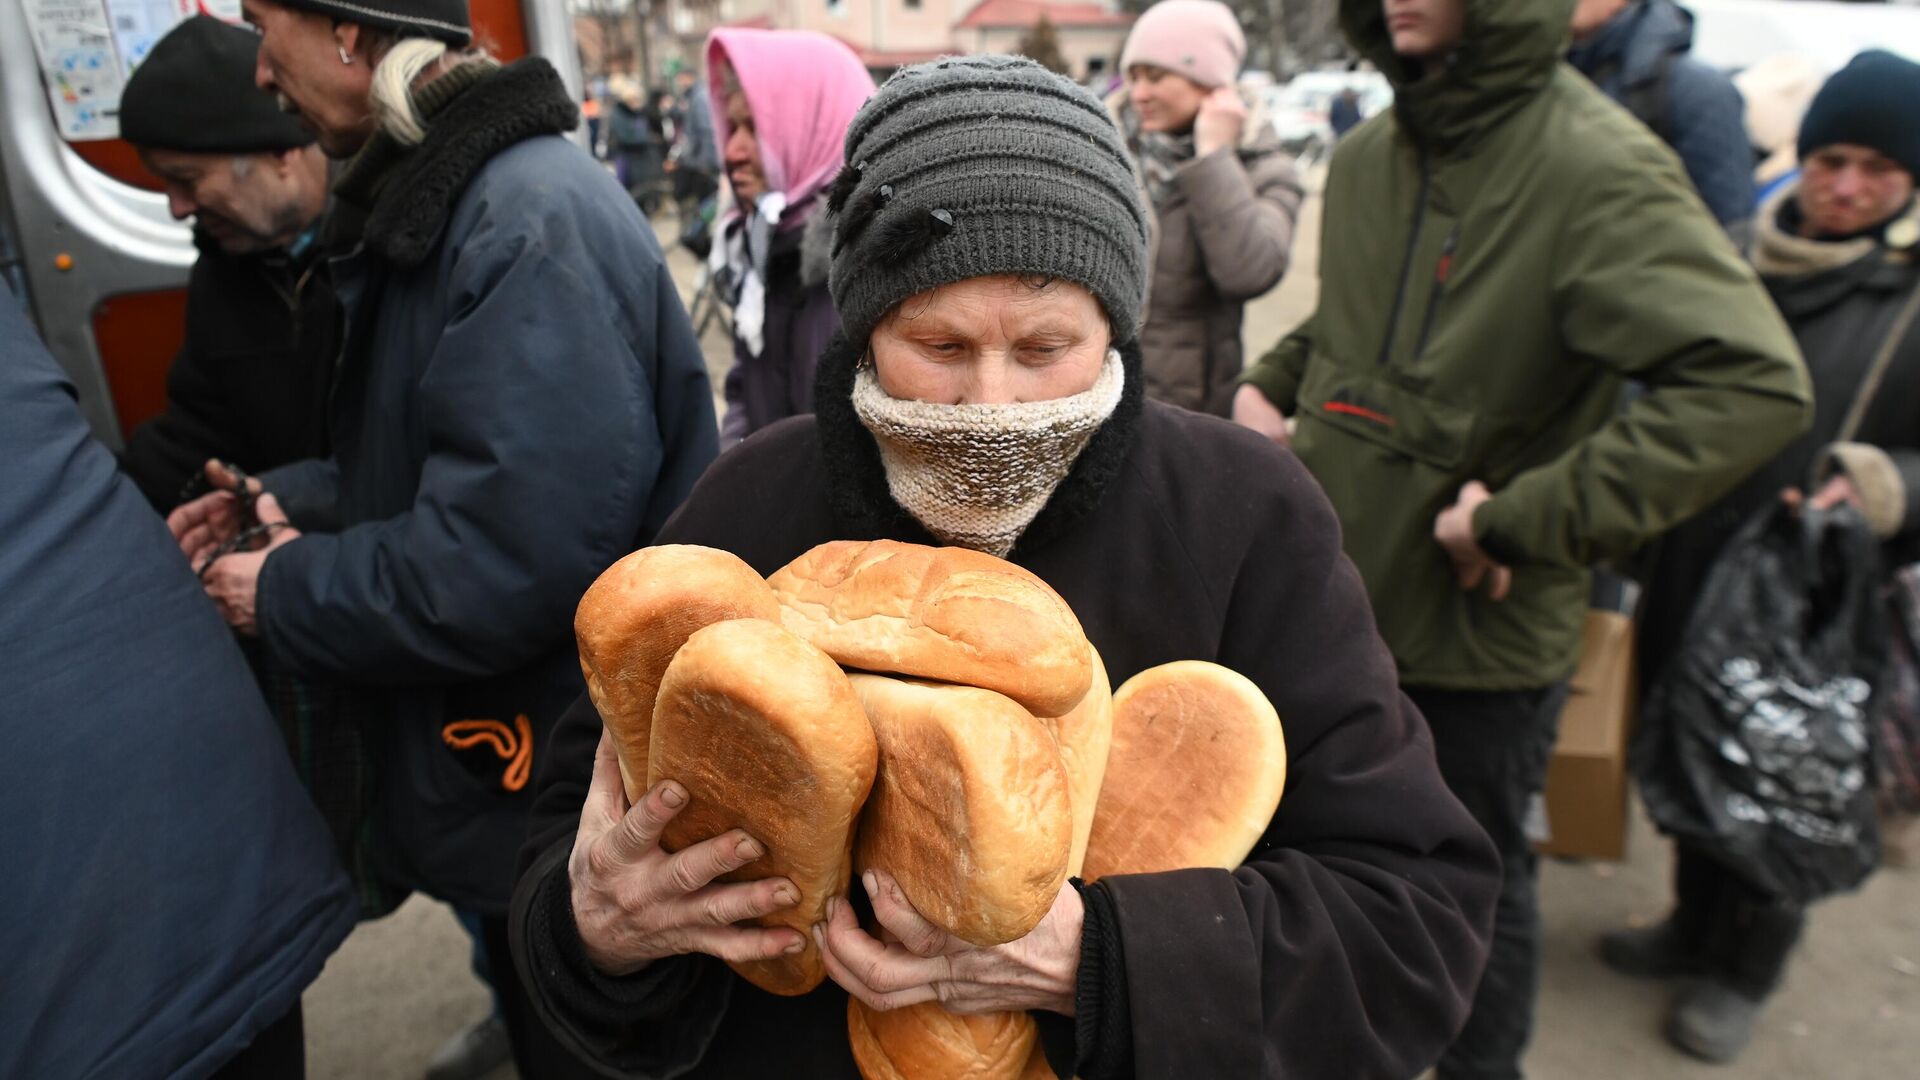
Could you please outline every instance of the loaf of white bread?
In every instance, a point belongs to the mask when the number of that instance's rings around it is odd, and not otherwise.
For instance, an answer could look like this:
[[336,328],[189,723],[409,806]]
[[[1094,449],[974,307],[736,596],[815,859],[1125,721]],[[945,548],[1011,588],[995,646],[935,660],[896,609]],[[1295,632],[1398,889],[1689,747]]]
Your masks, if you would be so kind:
[[849,668],[867,672],[902,675],[992,690],[1013,699],[1036,716],[1057,717],[1071,710],[1086,693],[1092,679],[1085,635],[1069,607],[1055,591],[1031,572],[993,556],[963,548],[937,548],[887,541],[826,543],[810,550],[767,579],[783,608],[785,625]]
[[[938,1077],[964,1077],[970,1080],[1018,1080],[1037,1063],[1046,1070],[1044,1058],[1038,1053],[1037,1026],[1026,1011],[962,1016],[932,1001],[879,1014],[855,999],[849,999],[849,1035],[856,1061],[865,1080],[914,1080]],[[1094,810],[1106,765],[1113,721],[1111,689],[1104,664],[1090,646],[1093,681],[1087,694],[1067,716],[1042,721],[1052,734],[1065,771],[1072,822],[1072,843],[1066,863],[1066,875],[1079,875],[1089,839]],[[884,786],[886,766],[883,748],[881,777],[876,787]]]
[[591,700],[614,738],[629,801],[638,801],[646,789],[651,721],[662,677],[677,651],[694,632],[716,622],[743,617],[780,621],[779,605],[762,578],[741,559],[729,552],[700,546],[664,545],[640,549],[612,565],[587,591],[576,611],[575,630],[583,674]]
[[809,929],[825,919],[826,899],[845,894],[849,882],[855,821],[868,796],[878,761],[873,731],[845,673],[824,654],[775,623],[755,618],[714,623],[690,635],[665,671],[652,721],[648,768],[648,785],[670,778],[686,788],[689,802],[663,831],[662,846],[672,852],[740,827],[765,846],[766,855],[720,880],[739,881],[784,875],[800,890],[796,907],[755,920],[757,925],[794,928],[807,940],[799,955],[731,965],[740,975],[771,994],[798,995],[814,989],[825,977],[824,963]]
[[[1083,864],[1074,871],[1084,878],[1195,867],[1236,868],[1252,851],[1278,808],[1285,780],[1286,752],[1280,721],[1270,702],[1252,681],[1218,664],[1186,660],[1143,670],[1111,695],[1109,740]],[[932,1002],[877,1016],[856,1001],[850,1008],[849,1033],[865,1080],[932,1080],[954,1076],[990,1080],[1055,1080],[1040,1048],[1031,1017],[1021,1012],[963,1019]],[[1009,1047],[1028,1046],[1024,1060],[1009,1056]],[[1075,729],[1062,718],[1062,733]]]
[[1280,718],[1266,696],[1251,680],[1220,665],[1201,661],[1180,661],[1146,669],[1126,681],[1113,695],[1113,731],[1105,780],[1094,813],[1091,836],[1081,876],[1090,881],[1106,876],[1199,867],[1236,868],[1254,848],[1280,804],[1286,777],[1287,755]]
[[[1281,721],[1269,700],[1251,680],[1218,664],[1183,660],[1143,670],[1125,682],[1113,695],[1111,748],[1081,876],[1090,882],[1104,876],[1201,867],[1234,870],[1252,852],[1277,810],[1284,790],[1287,756]],[[1036,1043],[1018,1080],[1057,1080]]]
[[1067,776],[1051,733],[1010,698],[979,688],[858,673],[851,677],[879,745],[879,768],[870,802],[859,826],[855,873],[881,868],[894,877],[912,908],[937,927],[976,946],[998,945],[1027,935],[1047,913],[1065,880],[1072,838]]

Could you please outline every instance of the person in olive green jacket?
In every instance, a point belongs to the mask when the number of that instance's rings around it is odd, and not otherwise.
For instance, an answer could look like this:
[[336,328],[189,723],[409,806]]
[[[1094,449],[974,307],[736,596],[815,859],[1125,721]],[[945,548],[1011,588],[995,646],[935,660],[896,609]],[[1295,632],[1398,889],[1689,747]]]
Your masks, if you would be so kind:
[[[1340,143],[1327,182],[1317,313],[1247,371],[1235,399],[1235,419],[1288,441],[1330,495],[1409,694],[1428,718],[1448,783],[1493,837],[1508,865],[1490,962],[1467,1026],[1441,1063],[1440,1077],[1519,1077],[1537,981],[1538,920],[1525,818],[1542,785],[1589,598],[1589,564],[1625,554],[1717,499],[1791,440],[1809,420],[1809,384],[1794,341],[1760,284],[1704,208],[1671,150],[1562,62],[1574,0],[1341,0],[1342,26],[1354,46],[1393,80],[1397,105]],[[1628,379],[1646,391],[1621,405]]]

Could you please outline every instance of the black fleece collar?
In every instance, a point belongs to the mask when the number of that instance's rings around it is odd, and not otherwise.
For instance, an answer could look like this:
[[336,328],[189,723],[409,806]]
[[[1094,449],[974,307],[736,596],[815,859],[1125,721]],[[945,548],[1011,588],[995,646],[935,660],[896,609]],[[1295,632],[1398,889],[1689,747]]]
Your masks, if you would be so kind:
[[[885,538],[934,545],[940,543],[892,498],[876,442],[855,413],[852,396],[857,368],[865,353],[837,331],[822,353],[815,380],[816,423],[828,478],[828,501],[837,528],[846,536]],[[1094,434],[1066,478],[1011,550],[1010,558],[1047,545],[1094,509],[1118,474],[1132,448],[1145,400],[1142,354],[1137,341],[1119,346],[1126,377],[1121,399],[1110,419]]]
[[570,132],[579,124],[578,110],[555,69],[543,58],[529,57],[499,69],[461,93],[433,118],[423,143],[398,162],[382,184],[365,224],[365,239],[370,249],[403,268],[417,267],[431,253],[456,205],[476,174],[497,154],[532,137]]

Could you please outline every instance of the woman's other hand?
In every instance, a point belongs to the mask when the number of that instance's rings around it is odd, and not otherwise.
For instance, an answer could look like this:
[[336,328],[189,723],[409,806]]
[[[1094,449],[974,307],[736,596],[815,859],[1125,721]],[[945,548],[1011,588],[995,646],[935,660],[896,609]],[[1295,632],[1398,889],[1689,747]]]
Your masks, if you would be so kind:
[[814,928],[830,978],[869,1007],[883,1011],[936,1000],[951,1012],[965,1014],[1042,1009],[1072,1016],[1085,908],[1075,887],[1063,885],[1046,917],[1026,937],[998,946],[976,947],[937,928],[914,910],[893,878],[881,871],[868,871],[862,878],[885,940],[876,939],[861,928],[846,898],[829,900],[827,922]]

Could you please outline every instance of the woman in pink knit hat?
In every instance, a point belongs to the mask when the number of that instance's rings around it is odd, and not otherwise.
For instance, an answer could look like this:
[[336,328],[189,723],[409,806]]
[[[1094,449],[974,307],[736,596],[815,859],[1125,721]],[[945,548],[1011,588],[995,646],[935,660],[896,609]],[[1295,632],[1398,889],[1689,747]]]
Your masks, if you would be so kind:
[[1120,59],[1128,85],[1109,101],[1131,149],[1158,225],[1148,318],[1142,337],[1148,394],[1173,404],[1226,416],[1243,360],[1241,329],[1243,304],[1273,288],[1286,271],[1302,189],[1274,130],[1257,108],[1250,107],[1233,86],[1245,54],[1245,40],[1231,9],[1216,0],[1161,0],[1138,18]]
[[721,29],[713,31],[706,54],[716,138],[732,207],[723,217],[709,263],[734,310],[734,363],[724,382],[723,448],[782,418],[812,412],[813,376],[817,358],[838,325],[827,286],[827,237],[824,209],[825,190],[838,171],[848,124],[875,88],[870,76],[848,45],[812,31]]

